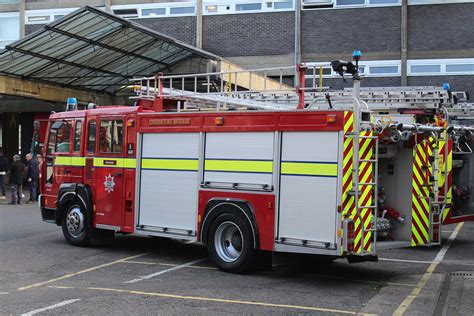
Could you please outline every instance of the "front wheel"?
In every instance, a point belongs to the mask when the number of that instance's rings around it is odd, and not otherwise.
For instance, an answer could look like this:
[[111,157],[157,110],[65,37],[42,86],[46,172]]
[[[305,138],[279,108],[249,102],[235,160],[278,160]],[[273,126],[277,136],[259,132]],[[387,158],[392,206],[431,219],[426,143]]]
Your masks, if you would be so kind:
[[209,230],[208,249],[209,255],[211,259],[221,270],[234,273],[241,273],[249,270],[252,266],[255,259],[254,239],[252,229],[248,221],[232,213],[227,213],[218,216],[212,223]]
[[90,227],[89,229],[87,214],[84,208],[79,203],[73,202],[67,206],[66,212],[63,218],[62,223],[62,229],[64,236],[69,243],[76,246],[85,246],[89,244]]

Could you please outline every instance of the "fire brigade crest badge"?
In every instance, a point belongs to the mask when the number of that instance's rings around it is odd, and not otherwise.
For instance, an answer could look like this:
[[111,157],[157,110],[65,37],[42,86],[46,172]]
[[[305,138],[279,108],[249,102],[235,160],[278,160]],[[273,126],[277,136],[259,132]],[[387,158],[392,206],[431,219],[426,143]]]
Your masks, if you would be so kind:
[[107,191],[109,193],[113,191],[115,186],[114,177],[109,174],[108,176],[105,176],[105,183],[104,181],[105,191]]

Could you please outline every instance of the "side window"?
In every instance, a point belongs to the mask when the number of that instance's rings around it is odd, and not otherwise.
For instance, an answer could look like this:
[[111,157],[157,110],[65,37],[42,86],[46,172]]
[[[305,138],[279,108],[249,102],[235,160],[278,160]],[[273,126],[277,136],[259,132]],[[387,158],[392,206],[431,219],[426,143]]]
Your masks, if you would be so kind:
[[123,133],[123,120],[104,120],[100,122],[99,137],[99,144],[100,152],[105,153],[122,153]]
[[65,153],[69,152],[70,146],[70,135],[71,125],[67,123],[64,123],[57,131],[56,143],[56,147],[55,151],[58,153]]
[[47,148],[47,154],[51,154],[55,152],[56,143],[57,131],[58,130],[54,129],[51,127],[49,132],[49,136]]
[[81,138],[82,130],[82,121],[77,121],[76,124],[74,135],[74,151],[76,152],[80,151]]
[[96,122],[97,121],[93,120],[89,122],[88,127],[88,135],[87,152],[92,153],[94,153],[96,148]]

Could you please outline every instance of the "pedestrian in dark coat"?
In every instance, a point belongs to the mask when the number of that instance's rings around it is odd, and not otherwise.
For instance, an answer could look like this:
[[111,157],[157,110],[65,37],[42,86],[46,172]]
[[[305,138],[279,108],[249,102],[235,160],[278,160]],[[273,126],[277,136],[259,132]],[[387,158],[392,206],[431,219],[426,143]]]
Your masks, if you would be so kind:
[[10,168],[10,183],[12,191],[11,200],[10,204],[21,204],[21,193],[24,177],[24,173],[25,167],[21,160],[20,156],[16,154],[13,157],[13,162]]
[[4,200],[6,199],[5,190],[5,179],[7,168],[7,162],[3,154],[3,150],[4,149],[0,148],[0,187],[1,191],[0,200]]
[[39,174],[39,169],[38,162],[34,156],[30,153],[29,152],[26,156],[27,163],[26,174],[26,178],[29,185],[29,188],[30,198],[26,203],[28,204],[36,201],[37,188],[38,184]]

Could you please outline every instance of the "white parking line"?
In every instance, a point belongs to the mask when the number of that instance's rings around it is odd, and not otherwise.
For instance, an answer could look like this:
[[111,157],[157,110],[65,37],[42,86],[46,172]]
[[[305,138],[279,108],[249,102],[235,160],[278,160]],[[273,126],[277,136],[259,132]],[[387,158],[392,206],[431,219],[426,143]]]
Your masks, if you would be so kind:
[[65,301],[52,305],[39,309],[31,311],[27,313],[21,314],[21,316],[28,316],[37,314],[45,311],[54,309],[58,307],[64,306],[78,301],[81,299],[73,299]]
[[385,258],[377,258],[381,261],[386,261],[401,262],[412,263],[427,264],[431,264],[432,262],[433,261],[429,261],[411,260],[403,259]]
[[170,272],[175,271],[179,269],[185,268],[187,267],[203,261],[207,259],[208,258],[203,258],[196,260],[180,265],[167,269],[157,272],[146,276],[140,277],[129,281],[123,282],[127,284],[134,283],[148,279],[164,274]]

